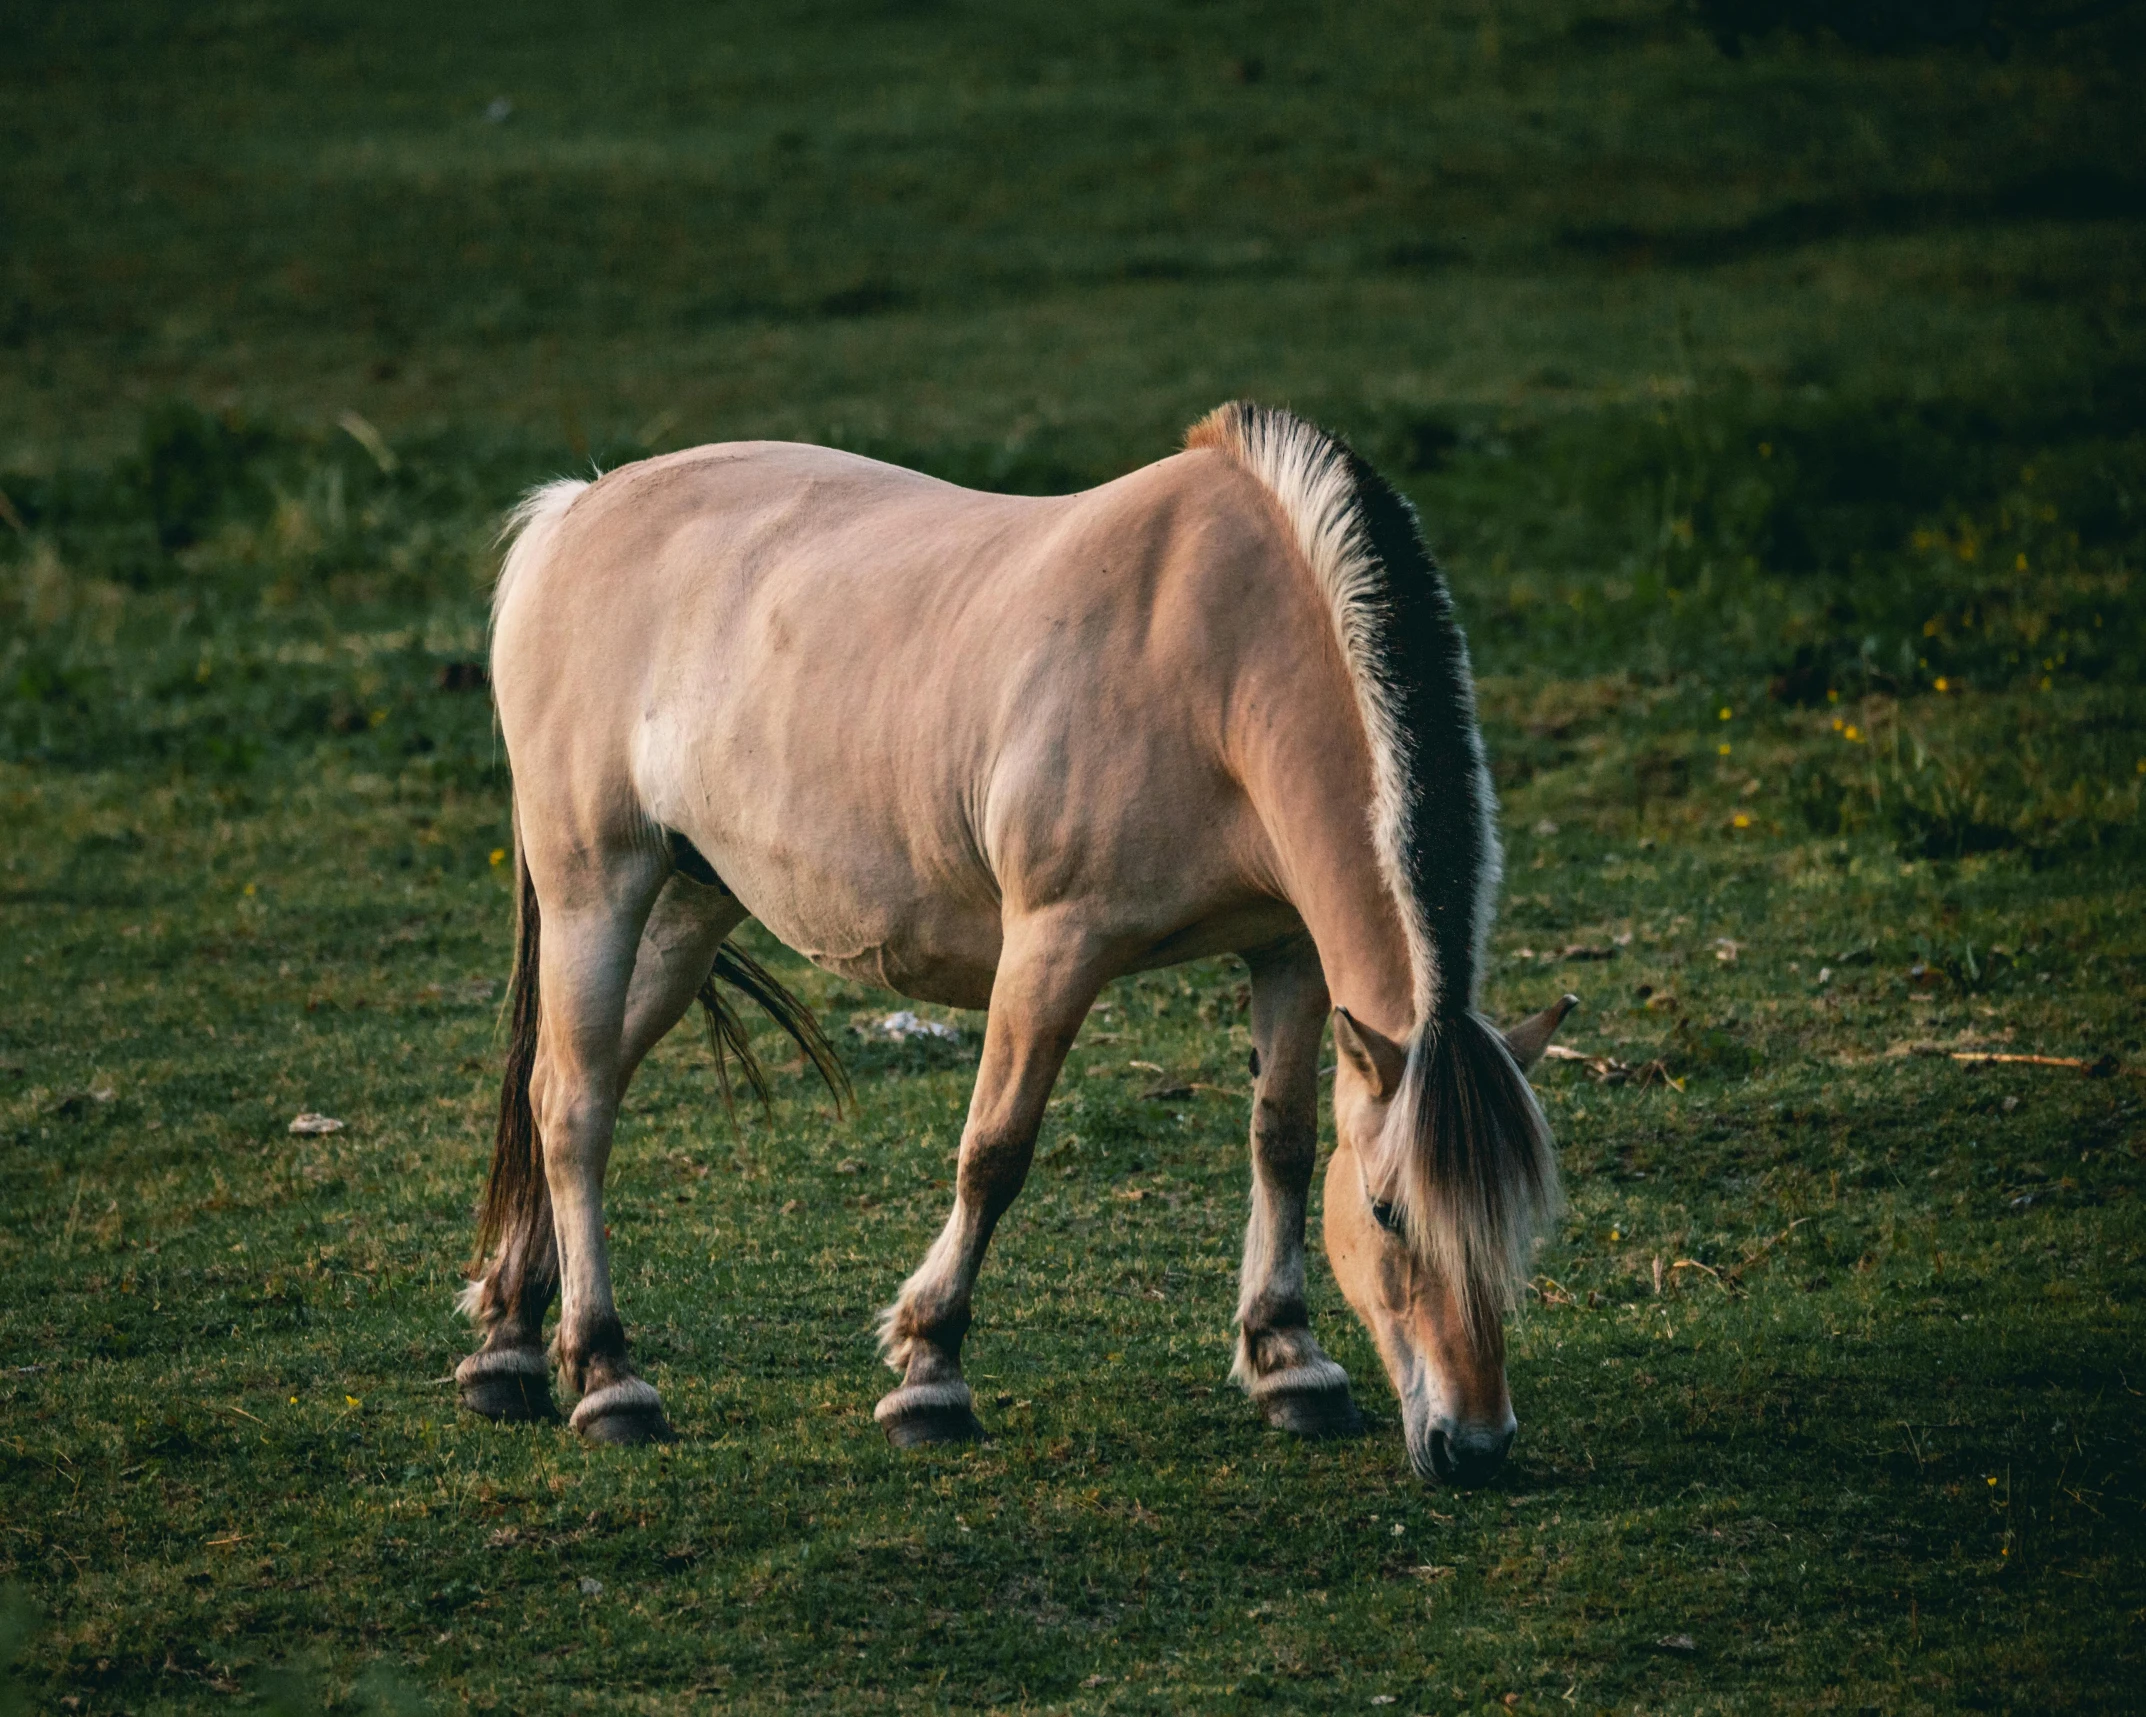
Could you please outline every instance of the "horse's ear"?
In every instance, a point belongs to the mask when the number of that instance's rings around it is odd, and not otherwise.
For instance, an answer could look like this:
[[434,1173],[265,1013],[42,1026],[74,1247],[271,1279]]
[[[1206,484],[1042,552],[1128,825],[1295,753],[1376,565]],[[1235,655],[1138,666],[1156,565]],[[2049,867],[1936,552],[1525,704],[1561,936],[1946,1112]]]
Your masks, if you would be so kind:
[[1333,1018],[1335,1039],[1338,1052],[1365,1081],[1379,1101],[1388,1100],[1398,1090],[1406,1062],[1406,1053],[1400,1046],[1374,1029],[1358,1021],[1344,1008],[1336,1007]]
[[1548,1008],[1525,1019],[1503,1033],[1507,1045],[1523,1072],[1530,1070],[1541,1058],[1562,1021],[1578,1003],[1576,995],[1566,994]]

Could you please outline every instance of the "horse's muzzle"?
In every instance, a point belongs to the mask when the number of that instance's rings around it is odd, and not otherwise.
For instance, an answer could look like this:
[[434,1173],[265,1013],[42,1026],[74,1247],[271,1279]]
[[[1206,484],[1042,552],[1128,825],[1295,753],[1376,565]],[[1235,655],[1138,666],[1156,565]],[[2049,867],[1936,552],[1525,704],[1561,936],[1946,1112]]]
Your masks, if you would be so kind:
[[1443,1424],[1433,1426],[1423,1440],[1409,1439],[1412,1464],[1420,1477],[1447,1486],[1473,1486],[1487,1481],[1499,1468],[1515,1440],[1517,1425],[1510,1420],[1499,1430]]

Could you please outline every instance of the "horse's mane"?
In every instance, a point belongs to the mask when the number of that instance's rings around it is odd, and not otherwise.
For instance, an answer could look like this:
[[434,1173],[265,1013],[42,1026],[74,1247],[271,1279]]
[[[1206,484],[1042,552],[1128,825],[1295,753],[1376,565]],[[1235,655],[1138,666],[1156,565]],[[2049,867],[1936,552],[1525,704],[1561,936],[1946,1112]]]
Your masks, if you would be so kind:
[[1370,818],[1375,851],[1407,940],[1416,1023],[1401,1089],[1391,1107],[1381,1163],[1365,1165],[1400,1207],[1418,1251],[1453,1282],[1473,1317],[1489,1317],[1510,1302],[1532,1233],[1557,1200],[1554,1158],[1541,1110],[1500,1036],[1474,1009],[1502,863],[1494,795],[1480,737],[1468,651],[1447,584],[1422,540],[1413,506],[1342,441],[1282,410],[1236,401],[1218,408],[1187,432],[1186,447],[1218,450],[1259,480],[1276,501],[1329,611],[1370,748],[1375,788]]

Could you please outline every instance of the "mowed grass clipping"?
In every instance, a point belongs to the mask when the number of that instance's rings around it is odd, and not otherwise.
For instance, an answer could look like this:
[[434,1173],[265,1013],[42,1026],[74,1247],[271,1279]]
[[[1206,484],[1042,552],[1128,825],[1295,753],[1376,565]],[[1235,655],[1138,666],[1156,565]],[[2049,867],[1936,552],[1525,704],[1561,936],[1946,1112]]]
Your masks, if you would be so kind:
[[[1300,17],[1237,5],[972,13],[956,6],[447,16],[321,7],[59,9],[27,25],[7,67],[0,340],[0,1518],[0,1706],[69,1710],[2127,1710],[2146,1655],[2142,1366],[2146,439],[2135,18],[2007,14],[2008,49],[1749,34],[1733,59],[1683,10],[1546,4]],[[1185,422],[1235,392],[1288,402],[1347,432],[1418,500],[1471,628],[1509,852],[1487,1007],[1507,1019],[1576,990],[1570,1061],[1539,1071],[1572,1200],[1509,1334],[1520,1442],[1493,1486],[1441,1492],[1411,1478],[1376,1355],[1315,1263],[1315,1326],[1357,1381],[1369,1435],[1315,1446],[1269,1434],[1225,1379],[1248,1175],[1245,975],[1223,960],[1116,984],[1086,1026],[984,1278],[968,1358],[988,1443],[898,1458],[878,1436],[871,1322],[943,1220],[982,1018],[924,1009],[959,1039],[885,1037],[898,998],[830,978],[746,932],[837,1034],[862,1102],[844,1123],[771,1031],[776,1104],[724,1122],[705,1045],[682,1029],[650,1059],[622,1117],[608,1203],[622,1312],[682,1441],[623,1453],[458,1416],[448,1375],[471,1336],[453,1315],[495,1100],[510,922],[506,779],[479,674],[496,517],[527,482],[723,435],[803,434],[1002,489],[1070,488],[1165,454]]]

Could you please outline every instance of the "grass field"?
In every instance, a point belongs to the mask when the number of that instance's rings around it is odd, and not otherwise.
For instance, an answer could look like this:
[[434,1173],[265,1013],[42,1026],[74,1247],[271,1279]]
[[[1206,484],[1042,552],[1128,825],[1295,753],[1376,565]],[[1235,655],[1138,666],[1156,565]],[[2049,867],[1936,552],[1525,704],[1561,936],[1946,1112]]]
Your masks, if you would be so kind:
[[[1150,7],[519,8],[511,17],[383,5],[65,6],[13,21],[0,106],[0,1271],[0,1710],[1958,1710],[2131,1710],[2146,1669],[2146,1028],[2146,209],[2139,8],[1997,8],[2009,36],[1878,53],[1775,31],[1725,54],[1695,12],[1648,0],[1303,11],[1217,1]],[[446,1375],[470,1338],[451,1313],[488,1142],[509,931],[505,781],[477,663],[498,512],[531,480],[705,439],[769,433],[838,441],[987,487],[1075,487],[1162,455],[1194,416],[1234,393],[1284,402],[1347,432],[1418,500],[1472,630],[1510,852],[1489,1007],[1507,1017],[1575,989],[1574,1062],[1542,1072],[1572,1203],[1510,1334],[1519,1445],[1492,1486],[1440,1492],[1410,1478],[1375,1354],[1321,1271],[1313,1314],[1372,1421],[1361,1441],[1305,1446],[1267,1432],[1225,1379],[1247,1177],[1243,974],[1226,960],[1115,985],[1082,1037],[984,1281],[969,1360],[990,1442],[916,1457],[883,1446],[870,1323],[942,1219],[977,1041],[888,1043],[869,1028],[899,1003],[755,942],[836,1029],[863,1102],[843,1125],[787,1063],[772,1112],[723,1121],[704,1046],[682,1031],[651,1058],[623,1120],[609,1201],[623,1313],[683,1440],[628,1453],[459,1418]],[[1955,1060],[1978,1051],[2073,1058],[2092,1070]]]

